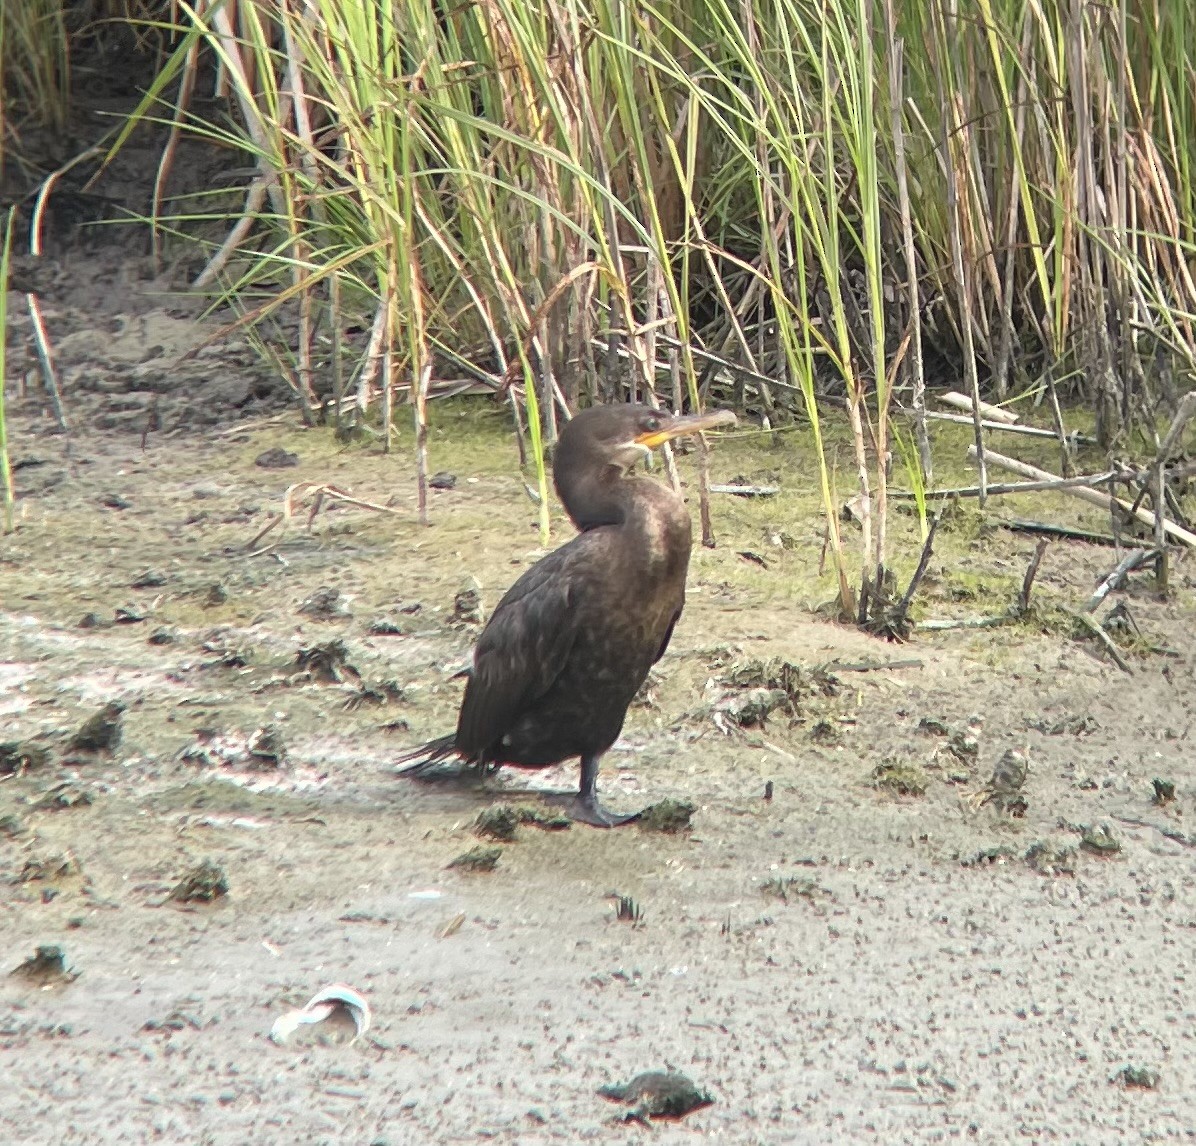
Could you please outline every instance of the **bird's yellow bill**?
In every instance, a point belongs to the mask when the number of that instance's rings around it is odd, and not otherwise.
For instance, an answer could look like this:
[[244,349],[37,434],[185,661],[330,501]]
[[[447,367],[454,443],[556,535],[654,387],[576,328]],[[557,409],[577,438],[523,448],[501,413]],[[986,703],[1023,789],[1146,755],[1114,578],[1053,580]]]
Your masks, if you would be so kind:
[[677,437],[699,433],[708,430],[736,425],[738,420],[732,411],[721,409],[703,413],[672,418],[658,430],[644,433],[634,438],[635,444],[650,449],[654,449]]

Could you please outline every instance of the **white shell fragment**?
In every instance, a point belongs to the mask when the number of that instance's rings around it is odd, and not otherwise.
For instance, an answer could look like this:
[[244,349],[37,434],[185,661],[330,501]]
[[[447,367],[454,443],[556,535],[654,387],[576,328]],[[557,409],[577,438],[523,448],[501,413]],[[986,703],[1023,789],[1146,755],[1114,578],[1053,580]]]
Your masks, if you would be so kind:
[[324,987],[314,995],[304,1008],[291,1011],[279,1017],[271,1028],[270,1039],[281,1046],[301,1025],[320,1023],[342,1008],[349,1014],[354,1024],[356,1033],[352,1042],[366,1033],[371,1025],[371,1010],[364,996],[349,985],[342,983],[336,983]]

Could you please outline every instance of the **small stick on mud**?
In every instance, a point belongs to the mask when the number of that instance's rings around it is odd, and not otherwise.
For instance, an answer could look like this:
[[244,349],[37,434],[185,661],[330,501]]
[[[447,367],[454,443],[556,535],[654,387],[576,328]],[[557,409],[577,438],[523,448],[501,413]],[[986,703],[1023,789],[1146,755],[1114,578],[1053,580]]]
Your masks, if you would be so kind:
[[[1008,425],[1013,425],[1019,421],[1019,416],[1001,407],[981,401],[978,407],[981,413],[985,418]],[[939,402],[967,411],[970,415],[974,408],[972,397],[956,392],[948,392],[939,396]]]
[[845,662],[836,658],[819,667],[832,672],[867,672],[924,667],[924,662],[918,658],[905,658],[887,661],[871,661]]
[[941,512],[935,515],[931,522],[921,554],[919,562],[906,591],[893,614],[893,623],[900,625],[905,622],[909,608],[920,582],[924,576],[933,552],[933,543],[941,517]]
[[1101,626],[1088,614],[1069,610],[1070,614],[1080,622],[1083,627],[1103,645],[1117,665],[1125,672],[1132,675],[1132,669],[1125,659],[1107,631]]
[[774,496],[780,492],[780,486],[763,486],[736,484],[713,484],[708,487],[711,493],[725,494],[749,498],[764,498]]
[[701,541],[703,546],[711,549],[715,548],[716,543],[713,531],[710,508],[709,463],[709,455],[708,446],[703,435],[699,434],[697,438],[699,485],[699,511],[701,530]]
[[310,531],[325,499],[342,502],[361,508],[398,516],[405,516],[405,511],[352,496],[348,491],[332,485],[309,482],[298,482],[289,487],[284,497],[283,510],[275,515],[247,544],[245,548],[249,557],[261,556],[273,548],[278,542],[264,548],[257,548],[260,542],[281,523],[289,522],[295,515],[298,507],[309,496],[313,497],[313,504],[308,516],[307,527]]
[[[990,484],[985,491],[989,495],[1015,494],[1059,490],[1082,486],[1099,487],[1123,475],[1117,471],[1107,471],[1099,474],[1044,481],[1034,481]],[[980,490],[978,486],[926,490],[927,499],[952,497],[971,498],[979,496]],[[892,491],[890,497],[912,501],[917,496],[911,491]]]
[[1157,551],[1152,549],[1138,548],[1129,552],[1102,581],[1081,611],[1088,614],[1093,613],[1110,592],[1123,586],[1129,573],[1146,564],[1156,556]]
[[1050,537],[1081,541],[1092,544],[1108,546],[1117,546],[1117,539],[1111,535],[1069,527],[1046,523],[1016,519],[1007,520],[993,517],[992,523],[1015,532],[1034,533],[1043,534]]
[[[37,297],[32,291],[26,293],[26,302],[33,328],[38,356],[45,384],[59,427],[67,437],[66,453],[70,469],[74,475],[75,468],[71,452],[70,430],[64,413],[50,341]],[[103,149],[98,145],[92,145],[46,177],[38,192],[30,219],[29,234],[30,254],[38,259],[42,254],[42,222],[47,201],[54,185],[60,178],[78,164],[93,157]]]
[[[1080,486],[1064,488],[1064,492],[1110,511],[1115,504],[1144,524],[1153,527],[1155,523],[1155,514],[1143,508],[1134,509],[1129,503],[1096,489]],[[1005,456],[988,449],[985,453],[986,462],[1035,481],[1056,481],[1061,480],[1055,475],[1023,462]],[[1163,527],[1169,536],[1189,546],[1196,547],[1196,535],[1171,521],[1163,519]],[[976,460],[975,447],[970,445],[967,456],[970,461]]]
[[[198,290],[205,288],[215,281],[234,252],[238,250],[251,229],[259,220],[259,213],[265,202],[267,194],[276,178],[271,172],[256,177],[249,187],[238,219],[219,248],[192,284],[193,289]],[[156,220],[156,214],[151,217]]]
[[1024,615],[1029,609],[1032,586],[1048,544],[1048,540],[1042,537],[1039,541],[1024,578],[1018,601],[1017,607],[1019,614]]
[[[984,429],[1014,433],[1026,436],[1059,440],[1059,436],[1056,431],[1016,424],[1011,424],[980,418],[980,425]],[[973,425],[976,420],[972,417],[935,411],[927,411],[926,417],[933,420],[953,422],[960,424]],[[1069,444],[1088,445],[1096,445],[1096,439],[1073,432],[1067,435],[1066,440]]]
[[917,628],[924,631],[945,631],[957,629],[969,629],[995,627],[1007,624],[1011,616],[1007,613],[993,616],[953,619],[932,619],[919,622]]
[[1158,450],[1152,466],[1150,489],[1155,518],[1154,539],[1157,558],[1156,573],[1157,589],[1162,593],[1167,593],[1169,578],[1169,560],[1165,535],[1165,516],[1167,497],[1165,465],[1187,423],[1196,412],[1196,391],[1189,391],[1181,400],[1172,422]]

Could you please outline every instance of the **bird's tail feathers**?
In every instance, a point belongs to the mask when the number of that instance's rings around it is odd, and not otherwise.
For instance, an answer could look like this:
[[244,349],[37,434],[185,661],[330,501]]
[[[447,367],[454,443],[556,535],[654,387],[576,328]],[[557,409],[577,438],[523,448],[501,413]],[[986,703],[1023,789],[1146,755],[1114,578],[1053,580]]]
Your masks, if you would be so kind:
[[397,759],[398,773],[415,779],[434,781],[458,781],[473,785],[483,780],[497,770],[497,765],[465,755],[457,746],[455,735],[445,735],[405,751]]
[[401,766],[396,770],[400,773],[416,776],[425,774],[433,770],[441,763],[457,756],[454,733],[439,737],[405,751],[398,756],[396,763]]

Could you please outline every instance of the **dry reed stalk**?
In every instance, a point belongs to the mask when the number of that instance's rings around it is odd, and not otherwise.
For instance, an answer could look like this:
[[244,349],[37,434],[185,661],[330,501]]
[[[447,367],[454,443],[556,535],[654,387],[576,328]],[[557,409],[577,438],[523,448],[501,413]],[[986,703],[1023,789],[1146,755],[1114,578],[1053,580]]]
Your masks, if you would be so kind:
[[[1026,426],[1000,421],[994,421],[982,418],[979,422],[984,429],[1033,437],[1059,439],[1059,430],[1050,430],[1039,427]],[[931,420],[952,422],[958,424],[975,425],[975,418],[960,414],[952,414],[936,411],[928,411],[926,417]],[[1097,445],[1096,439],[1073,432],[1067,432],[1065,438],[1066,444]]]
[[889,49],[889,93],[892,136],[905,274],[906,305],[909,313],[910,347],[909,371],[912,379],[912,406],[914,430],[924,482],[929,485],[933,480],[933,461],[925,415],[925,380],[922,345],[921,306],[905,150],[904,121],[902,110],[904,101],[903,86],[904,41],[897,36],[893,0],[885,0],[886,31]]
[[246,198],[237,221],[230,230],[224,241],[193,282],[193,289],[201,290],[215,282],[229,260],[247,236],[257,221],[257,217],[276,178],[271,171],[259,175],[252,181],[246,193]]
[[1196,391],[1189,391],[1181,400],[1167,432],[1159,446],[1151,468],[1151,497],[1155,515],[1155,546],[1158,556],[1156,568],[1156,583],[1160,592],[1167,593],[1169,581],[1169,557],[1165,543],[1164,526],[1167,497],[1166,473],[1165,466],[1176,446],[1188,422],[1196,412]]
[[281,524],[284,531],[296,514],[299,506],[309,497],[314,499],[307,517],[306,528],[310,532],[325,501],[338,501],[360,508],[396,516],[404,516],[403,511],[384,505],[354,496],[349,490],[327,483],[306,481],[292,484],[286,491],[283,500],[283,507],[246,545],[247,556],[260,556],[274,548],[281,542],[281,537],[264,548],[256,548],[265,537]]
[[[1084,485],[1058,487],[1065,493],[1112,512],[1115,505],[1142,523],[1153,528],[1157,519],[1154,513],[1098,490]],[[1029,464],[1007,457],[989,450],[987,454],[993,465],[1035,481],[1062,481],[1059,477]],[[1168,536],[1188,546],[1196,546],[1196,535],[1171,521],[1163,518],[1163,528]],[[967,460],[975,460],[974,447],[969,447]]]
[[1102,581],[1081,610],[1085,613],[1093,613],[1111,591],[1121,588],[1130,572],[1139,568],[1157,556],[1159,551],[1137,548],[1130,551]]
[[[1013,425],[1019,421],[1019,415],[998,406],[985,402],[980,402],[979,407],[982,416],[992,421]],[[937,396],[938,400],[943,403],[972,413],[975,408],[975,403],[972,397],[952,391]]]
[[[987,493],[992,496],[1061,490],[1077,486],[1096,488],[1107,485],[1121,476],[1120,471],[1109,470],[1099,474],[1044,481],[1032,481],[1013,483],[994,483],[987,487]],[[981,490],[976,486],[928,490],[925,498],[978,497]],[[891,494],[892,497],[905,500],[914,498],[916,494],[898,491]]]
[[185,58],[168,136],[158,163],[151,198],[150,218],[151,254],[154,273],[161,274],[161,240],[158,222],[160,218],[165,186],[171,172],[197,78],[200,41],[197,37],[189,46]]

